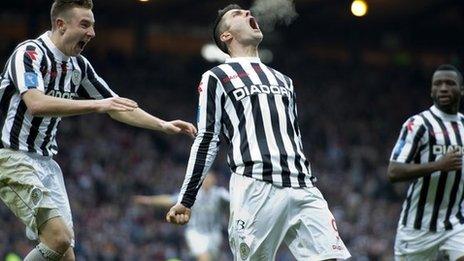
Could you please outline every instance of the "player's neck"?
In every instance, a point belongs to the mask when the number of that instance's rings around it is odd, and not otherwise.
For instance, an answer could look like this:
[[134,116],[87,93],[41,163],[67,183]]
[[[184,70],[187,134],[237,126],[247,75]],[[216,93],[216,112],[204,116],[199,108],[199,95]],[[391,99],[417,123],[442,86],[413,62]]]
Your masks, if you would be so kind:
[[436,104],[435,103],[435,107],[439,110],[446,114],[454,115],[458,113],[459,108],[459,104],[448,106],[440,106]]
[[50,38],[50,39],[55,46],[64,54],[66,55],[64,48],[64,44],[60,36],[58,31],[56,29],[55,31],[51,31]]
[[247,46],[245,47],[241,46],[234,48],[232,47],[230,51],[230,55],[232,58],[243,57],[258,57],[258,50],[256,46]]

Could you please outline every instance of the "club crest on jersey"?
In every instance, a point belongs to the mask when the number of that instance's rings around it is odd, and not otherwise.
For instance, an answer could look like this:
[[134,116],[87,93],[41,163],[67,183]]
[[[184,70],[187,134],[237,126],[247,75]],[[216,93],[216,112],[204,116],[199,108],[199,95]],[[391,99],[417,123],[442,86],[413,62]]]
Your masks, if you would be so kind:
[[432,151],[434,155],[443,155],[447,153],[456,149],[457,149],[460,154],[464,155],[464,147],[457,145],[448,145],[450,146],[444,145],[433,145],[432,147]]
[[267,86],[268,85],[257,84],[259,85],[254,85],[241,87],[234,90],[233,94],[236,100],[239,101],[244,98],[251,95],[264,93],[265,94],[269,94],[280,95],[288,97],[290,96],[290,90],[284,87],[275,85],[271,85]]
[[78,70],[74,70],[72,73],[72,75],[71,79],[74,85],[79,85],[81,80],[81,74]]

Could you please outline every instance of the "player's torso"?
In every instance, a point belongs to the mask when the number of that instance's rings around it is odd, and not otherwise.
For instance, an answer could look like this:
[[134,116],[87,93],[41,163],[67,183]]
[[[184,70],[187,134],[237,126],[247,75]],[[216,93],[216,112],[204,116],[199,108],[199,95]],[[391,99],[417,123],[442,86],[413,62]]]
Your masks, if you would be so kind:
[[[13,83],[12,73],[4,73],[1,83],[2,107],[5,111],[1,121],[2,141],[3,145],[13,149],[36,153],[48,156],[57,153],[57,145],[55,139],[58,125],[61,119],[58,117],[35,117],[30,114],[19,92]],[[32,62],[36,62],[40,64],[40,79],[43,80],[44,93],[50,96],[67,99],[73,99],[78,96],[77,92],[82,80],[83,73],[76,57],[72,57],[67,59],[60,59],[39,40],[26,41],[24,44],[28,44],[36,47],[36,49],[27,54]],[[37,53],[40,49],[44,54],[40,57]],[[38,81],[38,75],[37,77],[28,81]],[[6,67],[10,67],[11,58]],[[25,79],[27,85],[28,78]],[[29,76],[25,74],[24,77]]]
[[51,96],[61,98],[70,99],[74,99],[78,96],[77,92],[80,86],[83,74],[82,69],[78,66],[77,59],[73,57],[65,61],[57,59],[52,60],[54,57],[47,57],[49,62],[50,66],[42,68],[41,69],[43,75],[45,88],[45,94]]
[[[459,222],[462,202],[464,197],[463,191],[464,185],[464,176],[461,170],[455,171],[438,171],[412,182],[408,190],[408,196],[403,204],[402,219],[400,222],[404,222],[406,210],[408,212],[407,219],[408,226],[423,229],[438,230],[452,227],[452,224]],[[464,130],[464,124],[461,116],[451,119],[443,118],[427,110],[420,115],[424,121],[425,131],[424,135],[427,135],[427,143],[422,145],[421,152],[413,162],[423,164],[439,160],[448,152],[454,149],[458,149],[461,153],[463,152]]]
[[269,120],[270,121],[279,119],[284,120],[292,114],[294,109],[293,88],[289,78],[261,63],[227,63],[213,69],[222,85],[225,96],[224,105],[224,110],[229,113],[230,117],[238,117],[235,119],[229,119],[232,121],[236,120],[242,123],[240,127],[245,128],[250,121],[259,128],[263,121]]
[[221,100],[222,112],[222,132],[231,146],[229,147],[228,160],[231,170],[235,173],[245,175],[284,186],[300,186],[303,181],[299,182],[298,180],[309,179],[309,164],[304,156],[297,119],[294,89],[291,79],[283,74],[259,62],[251,62],[247,61],[226,63],[211,69],[211,73],[218,79],[223,96]]

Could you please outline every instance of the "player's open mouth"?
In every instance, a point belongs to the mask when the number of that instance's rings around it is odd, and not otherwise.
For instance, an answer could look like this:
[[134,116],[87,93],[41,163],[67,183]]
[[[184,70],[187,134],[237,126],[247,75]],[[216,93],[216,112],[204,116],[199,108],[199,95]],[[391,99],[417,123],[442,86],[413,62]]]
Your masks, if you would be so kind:
[[255,18],[253,17],[251,17],[249,21],[250,27],[254,30],[260,30]]
[[86,44],[86,42],[84,41],[79,41],[77,45],[81,50],[84,49],[84,48]]

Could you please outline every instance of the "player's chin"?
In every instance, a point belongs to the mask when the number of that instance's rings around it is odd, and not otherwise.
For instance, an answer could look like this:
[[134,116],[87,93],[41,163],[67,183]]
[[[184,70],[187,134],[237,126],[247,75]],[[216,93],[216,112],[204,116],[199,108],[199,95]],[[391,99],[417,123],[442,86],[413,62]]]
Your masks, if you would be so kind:
[[81,54],[82,50],[78,50],[80,51],[74,51],[69,55],[72,56],[79,56]]
[[71,55],[76,56],[77,56],[81,54],[84,49],[84,48],[78,45],[76,46],[75,46],[73,50],[73,54]]

